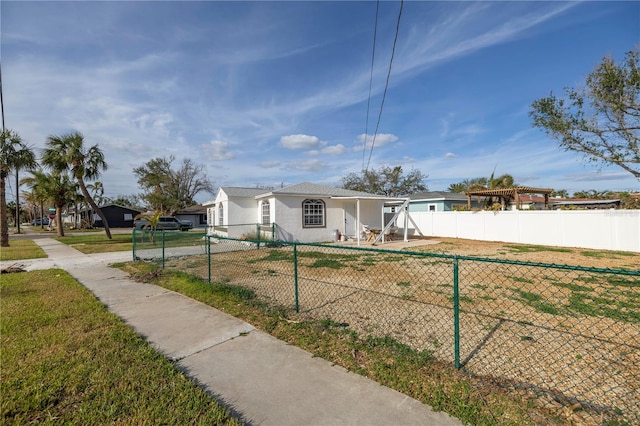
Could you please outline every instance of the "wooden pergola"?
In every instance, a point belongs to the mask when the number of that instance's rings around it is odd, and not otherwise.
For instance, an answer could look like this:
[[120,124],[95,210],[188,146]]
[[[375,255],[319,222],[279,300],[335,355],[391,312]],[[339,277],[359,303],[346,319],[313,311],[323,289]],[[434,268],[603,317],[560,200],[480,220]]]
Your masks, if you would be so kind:
[[499,197],[502,199],[509,199],[514,198],[516,203],[516,208],[521,210],[521,202],[520,195],[525,194],[542,194],[544,198],[545,211],[549,209],[549,194],[553,192],[553,189],[521,186],[514,187],[506,188],[482,189],[464,192],[468,199],[468,209],[471,210],[471,196],[481,196],[488,197],[492,196]]

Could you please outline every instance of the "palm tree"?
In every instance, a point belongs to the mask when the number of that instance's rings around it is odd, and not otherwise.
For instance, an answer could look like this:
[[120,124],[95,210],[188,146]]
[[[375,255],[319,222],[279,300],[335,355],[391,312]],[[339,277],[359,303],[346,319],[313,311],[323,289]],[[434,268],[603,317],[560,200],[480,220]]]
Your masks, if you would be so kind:
[[104,159],[104,155],[97,144],[86,149],[84,145],[84,138],[82,134],[78,132],[74,132],[58,136],[50,135],[47,139],[47,147],[43,152],[42,160],[44,164],[52,168],[52,170],[62,171],[69,170],[76,180],[81,191],[86,201],[99,216],[102,219],[107,237],[111,239],[110,229],[106,218],[104,214],[99,208],[89,193],[84,180],[94,180],[98,178],[101,172],[107,169],[107,164]]
[[[513,176],[506,174],[496,177],[495,176],[495,168],[488,179],[484,178],[479,178],[478,181],[479,186],[473,189],[495,189],[510,188],[516,186]],[[509,202],[511,197],[509,196],[497,196],[503,209]],[[490,207],[494,204],[492,195],[485,198],[485,207]]]
[[32,173],[32,177],[24,178],[22,182],[31,188],[41,199],[45,199],[53,203],[56,209],[56,223],[57,233],[59,237],[64,237],[64,230],[62,220],[62,209],[72,201],[77,191],[77,185],[66,171],[54,171],[51,173],[47,173],[42,170],[35,170],[30,173]]
[[141,219],[149,222],[141,228],[142,234],[142,242],[144,242],[144,236],[145,230],[150,231],[150,242],[154,244],[154,235],[156,230],[159,223],[160,217],[164,214],[162,211],[158,211],[153,214],[149,213],[142,213],[138,215],[133,219],[137,220]]
[[9,247],[6,196],[6,180],[11,169],[32,168],[36,167],[36,163],[35,156],[32,149],[23,143],[21,137],[14,131],[7,129],[0,132],[0,247]]
[[487,178],[481,177],[477,178],[469,179],[464,179],[463,181],[449,185],[448,190],[450,192],[459,193],[463,193],[469,191],[481,189],[485,189],[487,186]]

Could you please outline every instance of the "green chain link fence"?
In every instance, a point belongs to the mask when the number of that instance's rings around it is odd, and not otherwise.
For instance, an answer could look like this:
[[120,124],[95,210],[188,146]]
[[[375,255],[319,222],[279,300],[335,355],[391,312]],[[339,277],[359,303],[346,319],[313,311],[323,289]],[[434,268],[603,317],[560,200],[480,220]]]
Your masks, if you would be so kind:
[[601,420],[640,423],[640,271],[603,269],[417,252],[403,252],[354,247],[255,240],[243,240],[208,236],[200,253],[188,254],[188,262],[178,258],[166,259],[166,267],[184,270],[208,280],[252,288],[260,298],[275,306],[289,308],[302,318],[329,319],[346,325],[363,336],[391,337],[420,351],[427,351],[440,360],[450,362],[465,372],[508,388],[532,392],[551,406],[581,407]]

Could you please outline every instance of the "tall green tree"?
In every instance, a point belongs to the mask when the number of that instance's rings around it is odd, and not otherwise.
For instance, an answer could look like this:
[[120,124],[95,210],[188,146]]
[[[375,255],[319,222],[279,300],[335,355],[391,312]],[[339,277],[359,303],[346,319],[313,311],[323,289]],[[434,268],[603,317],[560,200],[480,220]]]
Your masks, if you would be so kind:
[[18,133],[11,130],[7,129],[0,132],[0,247],[9,247],[7,206],[6,197],[6,180],[11,170],[26,169],[35,168],[37,164],[33,150],[24,143]]
[[134,169],[134,173],[138,178],[138,183],[143,191],[140,195],[141,199],[145,201],[150,209],[154,211],[163,211],[172,215],[177,211],[186,207],[197,204],[195,200],[196,195],[201,192],[214,193],[213,183],[208,178],[202,165],[195,164],[191,159],[184,159],[182,165],[177,169],[172,169],[172,162],[176,159],[171,156],[154,158],[143,165]]
[[92,181],[96,180],[108,167],[103,154],[97,144],[87,148],[84,143],[84,138],[82,134],[78,132],[74,132],[58,136],[56,135],[51,135],[47,138],[46,147],[43,152],[42,159],[43,164],[47,165],[54,171],[62,172],[68,170],[76,181],[84,198],[94,211],[101,219],[105,230],[106,236],[110,239],[112,238],[108,222],[104,214],[89,193],[85,180]]
[[361,173],[350,173],[346,176],[342,178],[342,187],[347,189],[392,197],[400,197],[407,196],[414,193],[428,191],[425,181],[428,176],[417,169],[413,169],[405,176],[401,166],[392,167],[384,166],[377,170],[368,170]]
[[565,98],[558,98],[552,94],[532,102],[530,114],[534,126],[543,130],[566,150],[583,154],[587,160],[602,164],[613,164],[619,166],[640,180],[640,70],[638,65],[640,57],[640,45],[626,54],[623,63],[617,64],[612,57],[605,57],[586,78],[585,87],[565,88]]
[[41,197],[54,205],[56,209],[56,224],[57,234],[60,238],[64,236],[64,229],[62,221],[62,211],[69,203],[73,201],[77,192],[78,185],[69,174],[67,171],[54,170],[53,172],[48,173],[42,170],[34,170],[31,177],[25,178],[21,181],[29,187]]

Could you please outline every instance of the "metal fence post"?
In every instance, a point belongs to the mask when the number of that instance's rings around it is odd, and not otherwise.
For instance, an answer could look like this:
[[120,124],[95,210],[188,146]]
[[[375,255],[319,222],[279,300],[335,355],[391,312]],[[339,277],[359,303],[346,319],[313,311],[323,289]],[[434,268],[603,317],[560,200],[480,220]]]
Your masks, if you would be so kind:
[[207,241],[207,249],[208,269],[208,283],[211,284],[211,251],[210,249],[211,239],[209,236],[205,236],[205,237]]
[[458,257],[454,255],[453,264],[453,297],[454,325],[454,365],[456,369],[460,368],[460,326],[459,303],[459,281],[458,276],[459,272]]
[[272,230],[271,229],[272,235],[272,236],[271,240],[274,241],[276,240],[275,231],[275,223],[272,222],[271,226]]
[[165,267],[165,232],[163,229],[162,234],[162,269],[166,268]]
[[136,228],[134,228],[132,234],[132,255],[133,259],[131,260],[135,261],[136,259]]
[[257,225],[256,223],[257,239],[257,248],[260,249],[261,232],[261,228],[259,222]]
[[294,274],[294,281],[295,303],[295,311],[299,313],[299,303],[298,284],[297,251],[297,244],[293,243],[293,252]]

